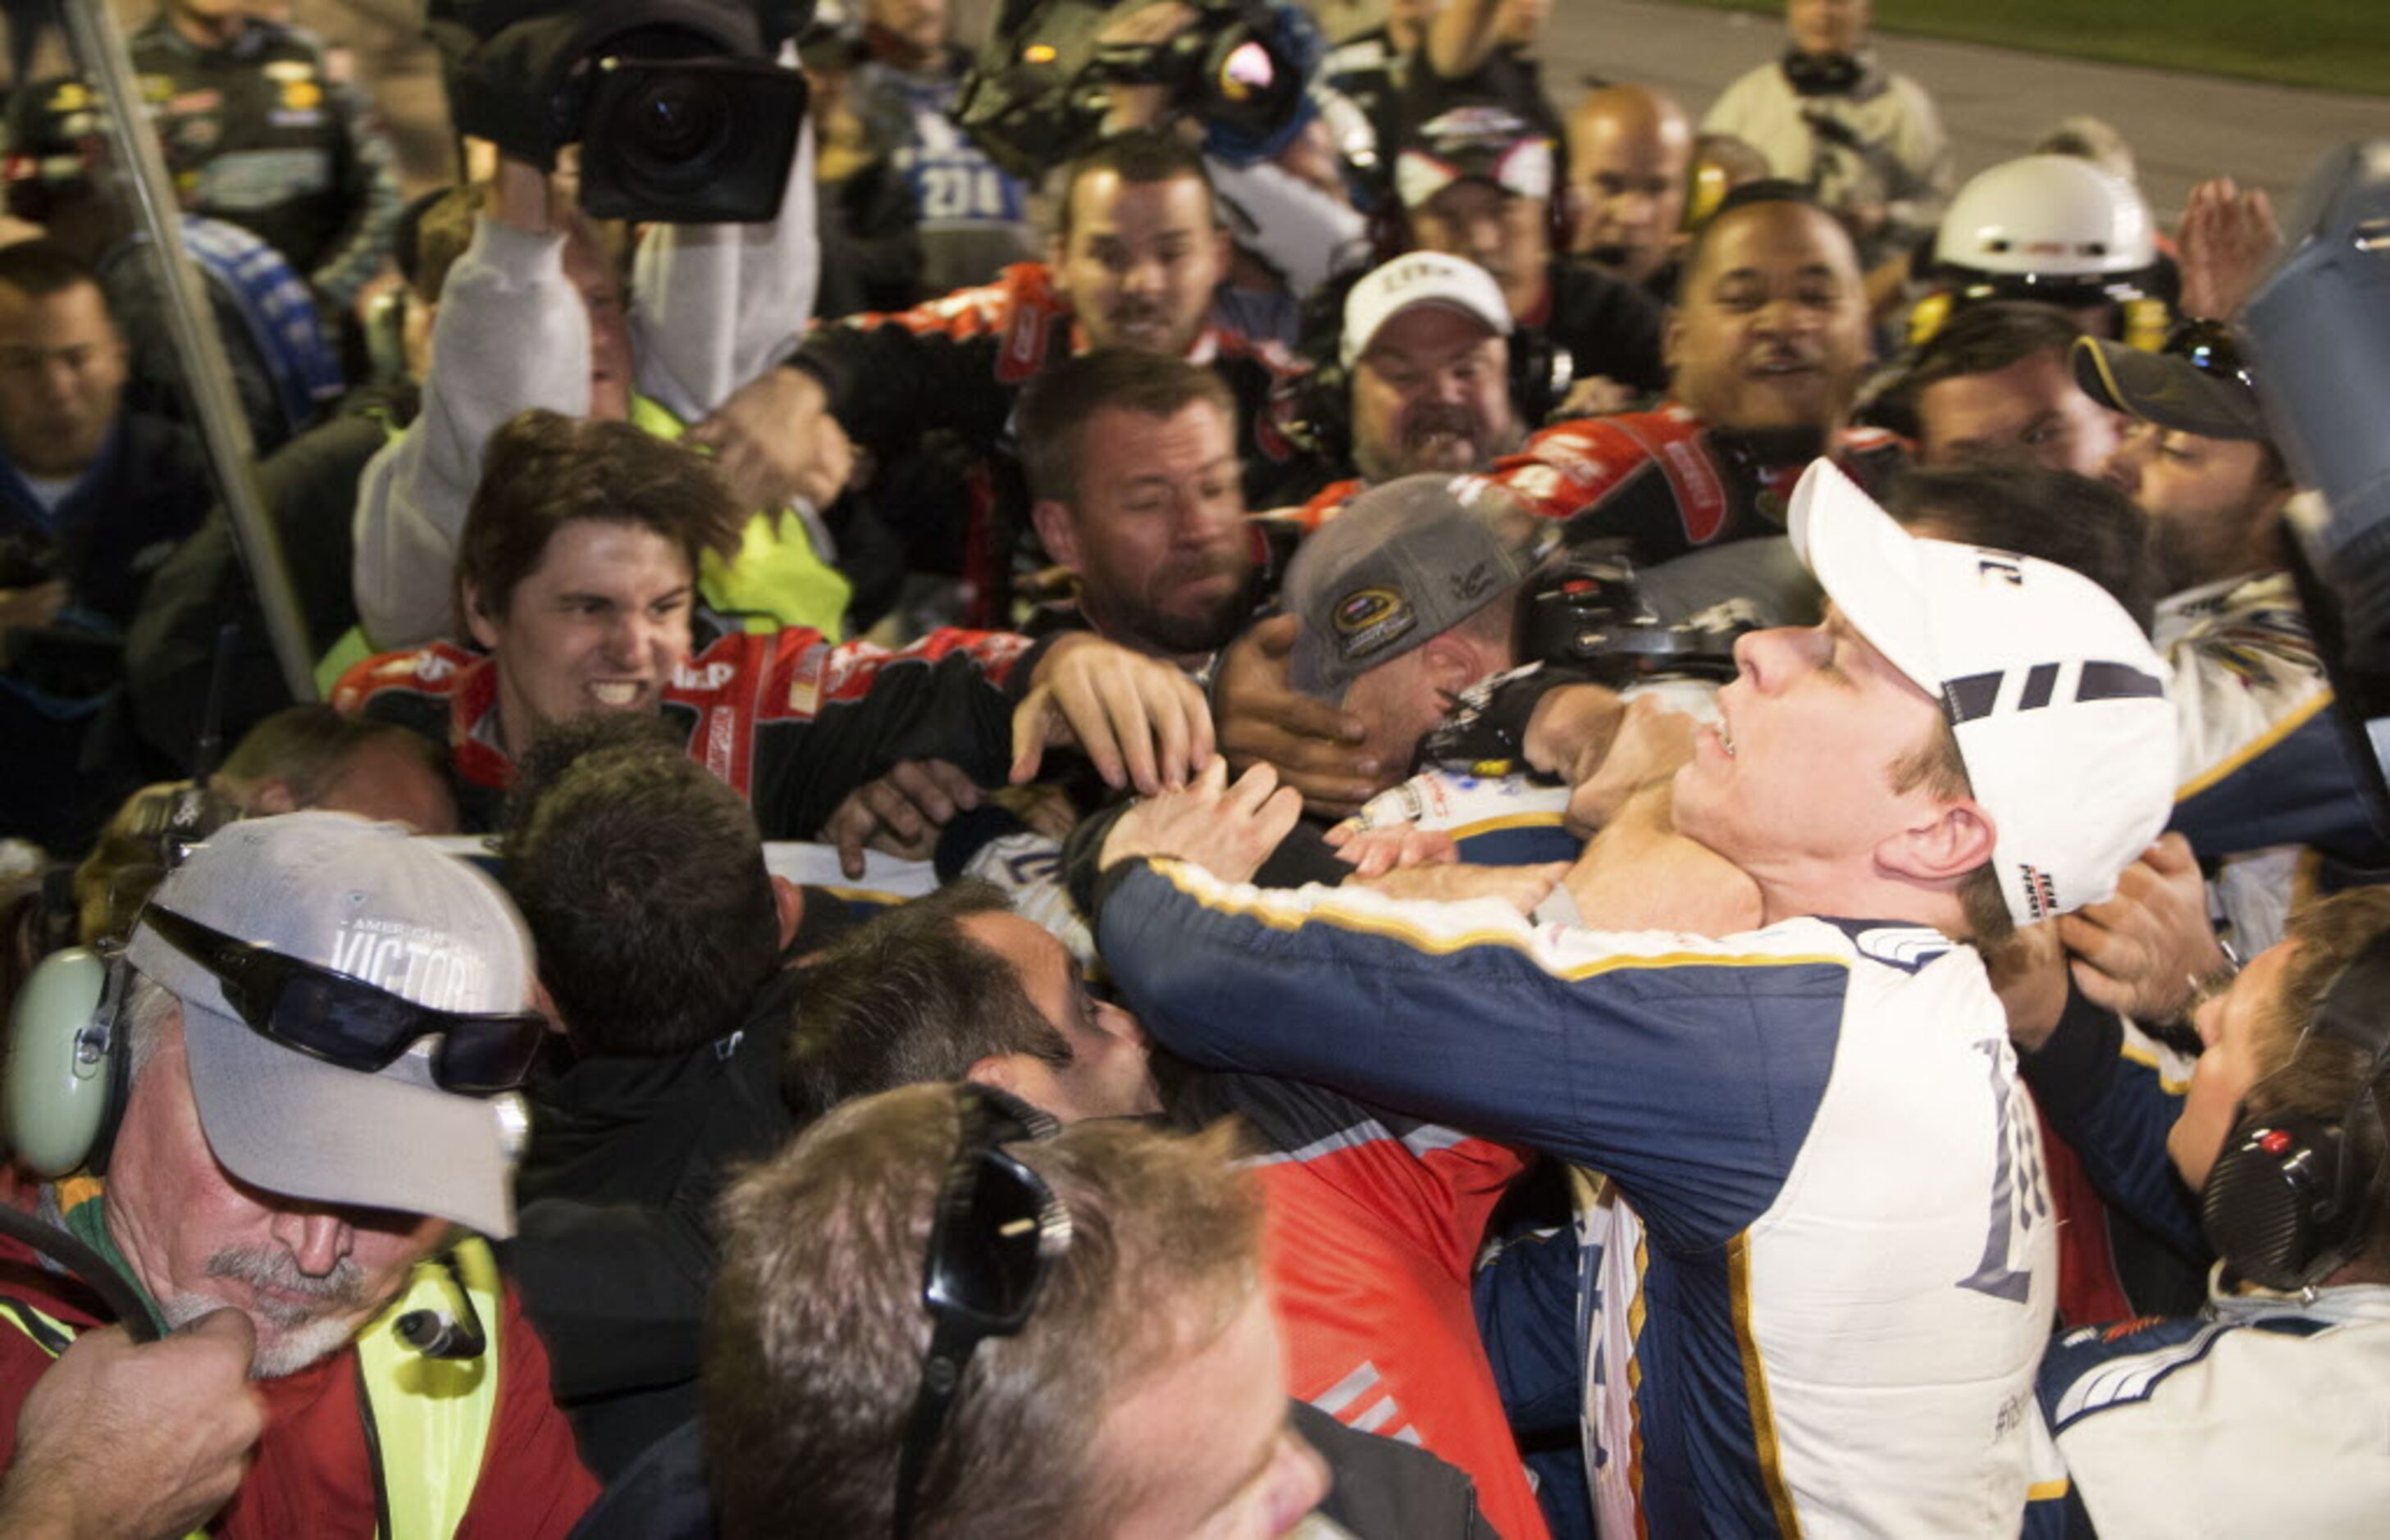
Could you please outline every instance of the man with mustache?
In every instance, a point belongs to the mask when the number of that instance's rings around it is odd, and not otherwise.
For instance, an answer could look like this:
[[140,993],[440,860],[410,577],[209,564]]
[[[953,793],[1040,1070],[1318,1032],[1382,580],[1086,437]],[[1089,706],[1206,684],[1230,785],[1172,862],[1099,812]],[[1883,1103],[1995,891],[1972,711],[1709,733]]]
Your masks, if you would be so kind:
[[[6,1200],[61,1228],[86,1250],[80,1278],[55,1273],[14,1238],[0,1244],[0,1531],[14,1534],[423,1536],[562,1535],[597,1494],[550,1393],[548,1358],[479,1236],[513,1233],[512,1156],[525,1123],[514,1088],[546,1036],[523,925],[493,881],[392,826],[312,810],[227,826],[170,874],[115,959],[69,953],[44,965],[12,1033],[9,1093],[14,1153]],[[94,1305],[107,1285],[170,1337],[137,1347]],[[105,1069],[91,1078],[35,1072],[88,1053]]]
[[[1346,293],[1336,359],[1321,361],[1307,415],[1326,451],[1360,472],[1322,490],[1305,506],[1301,521],[1311,527],[1365,487],[1418,472],[1475,472],[1516,449],[1524,436],[1511,388],[1511,316],[1494,276],[1468,259],[1433,250],[1406,253],[1367,274]],[[1325,428],[1330,421],[1349,427],[1349,445]]]

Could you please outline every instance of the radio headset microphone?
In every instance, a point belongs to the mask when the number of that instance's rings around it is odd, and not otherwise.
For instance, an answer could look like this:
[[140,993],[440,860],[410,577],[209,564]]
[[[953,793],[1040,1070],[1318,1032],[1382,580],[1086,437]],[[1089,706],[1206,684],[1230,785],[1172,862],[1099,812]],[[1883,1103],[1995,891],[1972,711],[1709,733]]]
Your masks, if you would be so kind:
[[436,1304],[406,1312],[396,1320],[393,1329],[402,1341],[423,1357],[453,1362],[481,1358],[489,1349],[486,1333],[479,1314],[458,1274],[455,1257],[452,1253],[442,1256],[439,1290],[443,1297]]

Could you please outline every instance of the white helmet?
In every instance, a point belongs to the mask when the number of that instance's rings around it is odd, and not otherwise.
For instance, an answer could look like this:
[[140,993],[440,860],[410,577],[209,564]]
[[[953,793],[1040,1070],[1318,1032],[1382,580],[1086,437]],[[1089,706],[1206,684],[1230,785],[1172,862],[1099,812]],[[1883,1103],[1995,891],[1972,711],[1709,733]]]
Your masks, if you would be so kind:
[[2039,154],[2006,161],[1979,173],[1958,192],[1939,227],[1935,255],[1940,264],[1985,279],[1988,287],[2017,297],[2069,289],[2105,289],[2126,276],[2139,276],[2157,260],[2152,214],[2139,190],[2130,184],[2086,160],[2067,155]]

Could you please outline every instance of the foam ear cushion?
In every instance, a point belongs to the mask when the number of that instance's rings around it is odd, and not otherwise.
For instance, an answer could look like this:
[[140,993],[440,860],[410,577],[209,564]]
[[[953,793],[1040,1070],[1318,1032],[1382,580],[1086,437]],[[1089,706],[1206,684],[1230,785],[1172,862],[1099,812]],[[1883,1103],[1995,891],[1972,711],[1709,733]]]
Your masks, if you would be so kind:
[[6,1087],[0,1090],[8,1145],[25,1164],[45,1177],[63,1174],[85,1164],[111,1120],[122,1079],[114,1062],[123,1052],[112,1019],[115,1008],[113,974],[124,971],[86,948],[69,948],[45,958],[28,979],[10,1015]]

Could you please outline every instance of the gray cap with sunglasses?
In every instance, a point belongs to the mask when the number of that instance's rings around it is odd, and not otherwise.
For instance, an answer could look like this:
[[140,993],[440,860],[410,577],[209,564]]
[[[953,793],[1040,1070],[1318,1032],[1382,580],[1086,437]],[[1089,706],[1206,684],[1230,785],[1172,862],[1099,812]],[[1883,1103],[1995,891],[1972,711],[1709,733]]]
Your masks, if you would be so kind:
[[[240,1181],[284,1197],[441,1216],[498,1238],[513,1233],[512,1163],[524,1122],[520,1101],[487,1082],[513,1083],[534,1046],[533,947],[521,921],[497,885],[476,868],[411,838],[403,828],[312,810],[229,825],[194,851],[159,889],[150,905],[189,924],[144,916],[128,943],[128,961],[182,1000],[190,1074],[202,1130],[219,1162]],[[337,1059],[380,1061],[380,1068],[350,1067]],[[481,1095],[443,1088],[461,1083]]]

